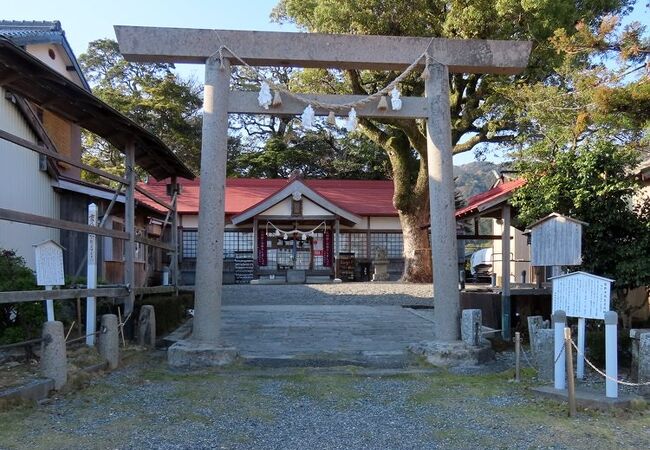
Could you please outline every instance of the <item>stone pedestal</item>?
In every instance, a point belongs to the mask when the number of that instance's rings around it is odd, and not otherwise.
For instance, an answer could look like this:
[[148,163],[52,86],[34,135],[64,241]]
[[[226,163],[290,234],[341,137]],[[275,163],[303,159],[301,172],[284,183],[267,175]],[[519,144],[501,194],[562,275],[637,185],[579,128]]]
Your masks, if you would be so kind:
[[287,270],[286,279],[287,284],[304,284],[306,281],[306,270],[299,270],[292,269]]
[[389,281],[388,267],[389,261],[387,260],[377,260],[373,262],[374,268],[374,273],[371,281]]
[[63,324],[59,321],[49,321],[44,323],[42,333],[41,356],[40,367],[42,375],[53,380],[55,390],[61,389],[67,381],[67,360]]
[[461,322],[461,340],[467,344],[473,346],[478,346],[481,342],[482,313],[480,309],[467,309],[462,311]]
[[454,367],[473,366],[486,363],[490,361],[494,360],[494,352],[489,345],[481,345],[477,346],[469,345],[462,341],[426,341],[415,344],[411,344],[408,348],[409,352],[424,356],[429,363],[441,367]]
[[[641,355],[640,354],[640,339],[643,334],[650,333],[650,329],[630,329],[631,349],[631,369],[630,374],[632,382],[638,382],[639,378],[639,364]],[[650,362],[650,353],[643,356]],[[647,374],[650,376],[650,373]]]
[[[638,371],[638,383],[645,383],[650,382],[650,333],[644,333],[640,335],[639,344]],[[642,386],[639,393],[645,396],[650,395],[650,386]]]
[[534,341],[531,341],[531,351],[533,354],[533,363],[538,372],[538,379],[546,381],[552,381],[554,377],[554,330],[547,328],[543,328],[536,331]]
[[194,368],[221,366],[231,364],[237,358],[238,353],[234,347],[221,346],[215,343],[197,341],[190,339],[177,342],[168,348],[168,362],[171,367]]
[[144,305],[140,310],[138,322],[138,344],[142,346],[147,346],[155,349],[156,339],[156,328],[155,311],[153,305]]
[[100,355],[106,359],[111,370],[116,369],[119,364],[119,346],[118,323],[118,319],[116,315],[112,314],[106,314],[101,317],[101,325],[102,333],[99,334],[99,343],[98,348]]

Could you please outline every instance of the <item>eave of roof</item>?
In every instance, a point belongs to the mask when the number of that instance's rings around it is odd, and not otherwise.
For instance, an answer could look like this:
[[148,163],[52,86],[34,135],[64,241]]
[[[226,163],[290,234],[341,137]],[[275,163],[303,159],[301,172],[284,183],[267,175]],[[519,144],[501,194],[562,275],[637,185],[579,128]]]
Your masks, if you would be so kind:
[[514,191],[525,184],[525,179],[518,179],[504,182],[489,190],[469,198],[467,205],[457,210],[455,214],[457,220],[463,219],[494,207],[508,200]]
[[308,186],[301,179],[294,179],[277,191],[234,217],[230,220],[236,225],[251,219],[265,210],[271,207],[290,196],[293,192],[297,191],[319,205],[353,224],[359,223],[361,218],[349,211],[338,206]]
[[8,38],[0,37],[0,84],[9,90],[22,96],[56,114],[105,139],[122,152],[133,140],[136,144],[136,163],[155,178],[159,180],[172,176],[194,179],[194,175],[166,145],[157,137],[71,81],[55,71],[14,44]]
[[62,47],[75,70],[84,88],[91,93],[91,89],[71,48],[59,21],[0,21],[0,35],[6,36],[15,44],[19,46],[42,44],[57,44]]

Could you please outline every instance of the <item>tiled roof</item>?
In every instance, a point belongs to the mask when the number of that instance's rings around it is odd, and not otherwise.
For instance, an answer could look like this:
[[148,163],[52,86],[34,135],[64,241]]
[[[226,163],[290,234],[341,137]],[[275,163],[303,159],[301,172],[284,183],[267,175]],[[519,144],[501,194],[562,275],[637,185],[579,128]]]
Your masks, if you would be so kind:
[[[322,196],[339,207],[357,215],[366,216],[396,216],[397,212],[392,203],[393,193],[393,182],[389,180],[343,180],[327,179],[319,180],[307,179],[301,181]],[[282,179],[258,179],[232,178],[227,180],[226,184],[225,215],[236,215],[255,205],[266,198],[274,194],[288,184],[292,180]],[[199,209],[199,179],[193,180],[178,179],[182,189],[178,201],[178,211],[182,214],[197,214]],[[166,196],[166,185],[170,180],[152,181],[140,185],[158,197],[171,201],[170,197]],[[154,202],[142,195],[138,194],[138,201],[154,207],[161,208]]]
[[65,36],[65,33],[59,21],[20,21],[2,20],[0,23],[0,35],[9,39],[16,45],[23,47],[27,45],[40,44],[57,44],[61,46],[67,55],[81,82],[83,88],[89,91],[91,90],[86,80],[75,56]]
[[517,180],[506,181],[487,191],[469,198],[466,206],[457,210],[455,214],[457,219],[461,219],[466,216],[482,210],[482,207],[488,207],[492,204],[497,203],[508,198],[513,191],[525,184],[525,179],[515,179]]

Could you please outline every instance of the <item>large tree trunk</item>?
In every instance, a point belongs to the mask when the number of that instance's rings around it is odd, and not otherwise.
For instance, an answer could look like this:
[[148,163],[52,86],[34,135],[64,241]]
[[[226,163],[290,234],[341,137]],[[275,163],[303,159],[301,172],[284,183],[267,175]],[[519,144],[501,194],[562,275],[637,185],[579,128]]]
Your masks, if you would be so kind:
[[[427,225],[430,221],[429,212],[429,202],[428,177],[426,155],[426,144],[421,133],[413,121],[408,134],[397,130],[390,136],[367,120],[362,120],[363,130],[368,136],[385,149],[391,163],[394,188],[393,204],[398,211],[403,234],[403,254],[405,262],[404,269],[401,281],[410,282],[432,282],[432,264]],[[420,157],[418,162],[414,156],[413,149],[419,153]]]
[[[429,222],[428,209],[423,209],[412,214],[400,213],[400,220],[403,233],[404,253],[404,269],[401,281],[411,282],[432,283],[432,262],[429,238],[428,239],[429,227],[421,228]],[[428,204],[426,197],[422,203]]]

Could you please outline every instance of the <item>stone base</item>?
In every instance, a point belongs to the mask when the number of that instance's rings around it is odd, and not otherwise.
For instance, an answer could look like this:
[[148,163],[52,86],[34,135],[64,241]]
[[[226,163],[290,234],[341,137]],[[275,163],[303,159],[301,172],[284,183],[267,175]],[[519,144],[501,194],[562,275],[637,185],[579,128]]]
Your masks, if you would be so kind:
[[[575,396],[577,407],[604,410],[615,408],[627,408],[638,407],[645,410],[646,402],[642,397],[630,394],[621,394],[616,398],[606,398],[604,392],[595,392],[588,390],[576,388]],[[551,386],[531,387],[531,391],[541,396],[562,402],[568,401],[568,393],[567,389],[559,390]]]
[[238,357],[238,353],[234,347],[227,347],[216,344],[187,340],[180,340],[168,348],[168,364],[173,367],[196,368],[218,366],[222,366],[230,364]]
[[424,356],[429,363],[436,366],[447,367],[452,367],[473,366],[494,360],[495,356],[494,352],[489,345],[472,346],[460,341],[442,342],[444,341],[426,341],[415,344],[411,344],[407,349],[413,353]]

